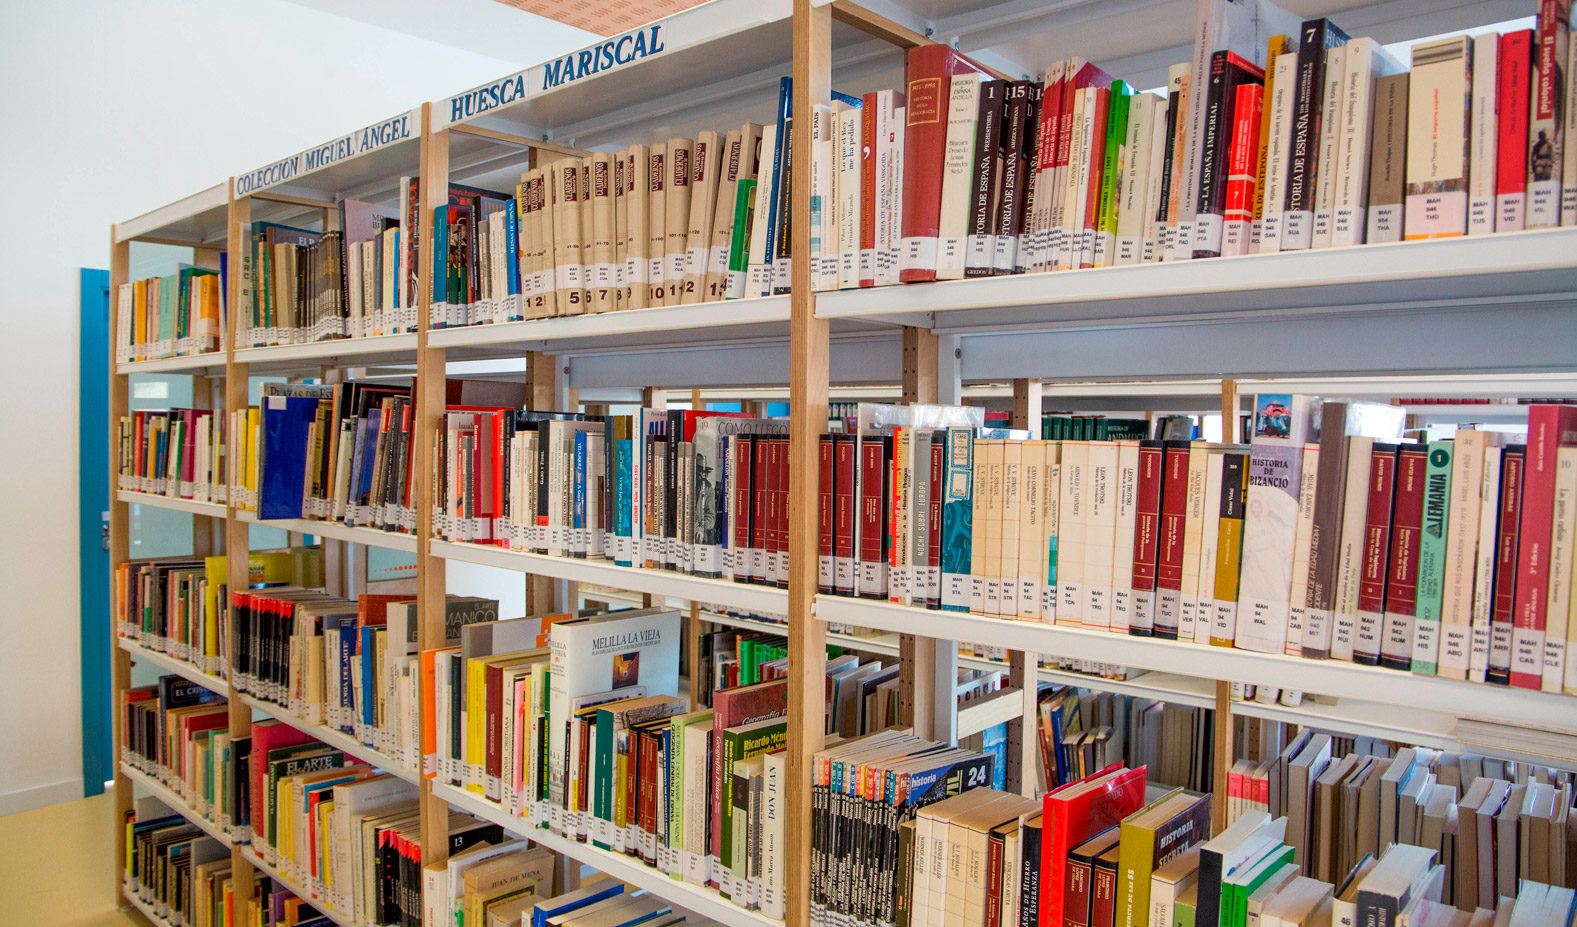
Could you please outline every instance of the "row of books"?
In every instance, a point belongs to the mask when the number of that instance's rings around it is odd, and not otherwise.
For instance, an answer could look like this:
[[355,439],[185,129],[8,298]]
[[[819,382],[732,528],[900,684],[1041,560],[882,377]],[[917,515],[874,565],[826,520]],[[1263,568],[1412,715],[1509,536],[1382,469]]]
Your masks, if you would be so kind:
[[[819,591],[913,605],[1315,658],[1330,658],[1557,692],[1572,686],[1565,655],[1571,623],[1573,480],[1577,480],[1577,447],[1568,447],[1576,420],[1570,406],[1530,405],[1527,444],[1510,444],[1504,434],[1461,428],[1451,440],[1402,444],[1402,410],[1388,406],[1261,394],[1250,446],[1150,441],[1045,441],[987,438],[970,425],[941,428],[867,422],[857,435],[824,436],[822,443]],[[924,419],[931,407],[911,407],[909,415]]]
[[[1202,792],[1212,791],[1213,757],[1210,747],[1214,719],[1210,711],[1138,697],[1042,683],[1037,694],[1038,744],[1036,781],[1039,793],[1055,789],[1116,763],[1149,768],[1152,782]],[[1006,762],[1005,752],[998,759],[999,764]]]
[[[157,558],[133,560],[117,565],[112,581],[112,596],[117,635],[188,664],[201,672],[228,677],[230,662],[230,609],[220,606],[227,601],[227,559],[222,556],[201,558]],[[316,546],[249,551],[249,583],[313,587],[323,585],[322,548]]]
[[120,705],[121,747],[120,761],[166,786],[197,816],[227,834],[235,834],[238,826],[231,797],[235,790],[233,754],[245,746],[232,743],[228,734],[228,704],[222,696],[179,676],[165,675],[154,684],[124,689]]
[[[121,889],[130,897],[139,901],[171,927],[232,927],[243,922],[237,915],[241,905],[232,876],[230,847],[208,836],[180,815],[151,796],[137,800],[124,821],[126,860]],[[311,927],[329,927],[330,921],[292,897],[278,900],[296,918],[290,922]],[[267,878],[258,886],[265,898],[271,893]]]
[[1303,730],[1280,751],[1260,761],[1238,760],[1229,778],[1228,820],[1258,811],[1288,819],[1286,839],[1306,873],[1330,882],[1369,855],[1381,854],[1395,842],[1434,850],[1446,867],[1441,899],[1470,911],[1501,895],[1514,895],[1522,879],[1577,889],[1577,829],[1572,828],[1573,775],[1532,764],[1412,747],[1393,749],[1374,743],[1343,753],[1329,734]]
[[121,363],[220,351],[226,316],[224,304],[225,259],[221,251],[221,267],[219,271],[181,264],[175,274],[121,284],[116,293],[115,334],[115,361]]
[[222,504],[227,500],[228,470],[223,414],[207,409],[172,408],[164,411],[136,411],[120,417],[117,427],[117,489]]

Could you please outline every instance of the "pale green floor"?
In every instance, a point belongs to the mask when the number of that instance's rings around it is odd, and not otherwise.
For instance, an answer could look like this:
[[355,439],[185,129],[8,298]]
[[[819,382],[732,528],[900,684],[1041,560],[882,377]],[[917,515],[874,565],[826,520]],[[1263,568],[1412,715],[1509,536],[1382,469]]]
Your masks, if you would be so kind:
[[41,809],[0,817],[0,924],[33,927],[148,927],[148,921],[134,910],[120,913],[115,870],[115,836],[113,795],[105,794],[92,798],[66,802]]

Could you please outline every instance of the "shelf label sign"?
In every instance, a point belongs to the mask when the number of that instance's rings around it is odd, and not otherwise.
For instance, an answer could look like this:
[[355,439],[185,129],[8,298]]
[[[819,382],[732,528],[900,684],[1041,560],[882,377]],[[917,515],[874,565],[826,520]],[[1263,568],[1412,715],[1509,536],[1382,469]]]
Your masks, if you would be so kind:
[[435,106],[435,116],[443,121],[437,128],[465,122],[499,108],[525,99],[532,94],[551,90],[585,77],[617,68],[665,51],[667,46],[667,30],[665,24],[657,23],[620,35],[448,98]]
[[416,137],[419,132],[419,110],[412,110],[351,133],[325,144],[306,150],[234,179],[234,193],[237,197],[249,195],[286,182],[298,176],[318,170],[339,162],[366,154],[397,142]]

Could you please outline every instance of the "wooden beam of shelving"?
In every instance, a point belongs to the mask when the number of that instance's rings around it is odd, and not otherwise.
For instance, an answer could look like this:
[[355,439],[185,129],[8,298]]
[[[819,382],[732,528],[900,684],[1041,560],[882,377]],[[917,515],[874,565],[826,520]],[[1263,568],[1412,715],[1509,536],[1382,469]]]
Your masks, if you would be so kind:
[[[539,352],[528,352],[526,356],[527,368],[527,409],[534,411],[562,411],[557,406],[559,379],[559,361],[557,357]],[[527,613],[531,615],[544,615],[553,613],[555,609],[554,590],[555,583],[552,577],[533,573],[526,578],[526,595]]]
[[[900,640],[900,722],[910,726],[921,736],[951,741],[955,706],[952,695],[952,684],[956,676],[956,642],[901,635]],[[905,326],[902,330],[902,398],[905,403],[936,403],[939,396],[938,337],[928,329]]]
[[[814,616],[819,543],[819,438],[828,423],[829,331],[828,321],[816,318],[810,260],[792,261],[790,337],[790,473],[789,550],[787,807],[786,852],[784,859],[786,902],[785,927],[809,927],[811,886],[811,795],[812,759],[824,744],[826,625]],[[793,18],[793,111],[798,124],[808,126],[814,106],[830,100],[831,18],[827,7],[813,5],[812,0],[795,0]],[[795,186],[792,202],[792,254],[810,255],[810,185]],[[808,132],[794,133],[792,158],[799,164],[811,164],[813,140]]]
[[[648,386],[642,389],[641,398],[641,409],[666,409],[666,391],[660,388]],[[646,593],[642,595],[643,607],[649,608],[667,598]],[[692,690],[692,707],[697,703],[695,695],[695,678],[693,674],[691,678]],[[695,671],[693,665],[696,659],[692,656],[692,664],[691,673]]]
[[549,152],[565,156],[582,158],[591,156],[592,152],[574,147],[512,134],[479,126],[463,125],[453,125],[447,130],[453,133],[463,134],[486,138],[508,144],[512,144],[538,151]]
[[[101,643],[111,648],[111,687],[116,713],[112,729],[114,775],[115,829],[114,842],[116,859],[114,897],[121,897],[121,874],[125,872],[126,842],[123,831],[125,816],[133,807],[133,791],[131,782],[119,769],[119,759],[123,743],[119,709],[131,680],[130,655],[119,647],[113,627],[111,639]],[[129,558],[129,504],[119,500],[113,476],[108,475],[111,480],[109,499],[109,565],[111,577]],[[129,411],[129,377],[118,373],[113,343],[109,355],[110,387],[108,406],[109,433],[105,436],[110,448],[110,459],[114,459],[119,441],[120,418]],[[119,242],[112,224],[109,292],[110,306],[116,306],[120,287],[129,282],[129,242]],[[110,589],[117,588],[111,580]]]
[[131,242],[188,248],[196,250],[209,250],[217,252],[223,252],[227,249],[221,244],[206,242],[198,242],[149,236],[138,236],[127,240]]
[[[413,431],[415,458],[414,470],[419,485],[426,485],[433,468],[436,436],[441,433],[445,404],[445,349],[429,346],[432,282],[432,260],[418,261],[417,326],[417,421]],[[420,647],[425,650],[446,646],[445,619],[446,572],[444,560],[431,554],[432,494],[430,490],[417,493],[417,586]],[[449,133],[431,130],[431,103],[422,106],[421,125],[419,203],[419,241],[432,243],[434,211],[431,191],[447,191],[449,179]],[[448,855],[448,804],[431,792],[432,780],[421,780],[420,822],[423,866],[444,865]]]
[[337,204],[333,201],[268,191],[263,191],[250,194],[252,199],[320,209],[328,209],[335,208]]
[[[1212,744],[1213,756],[1212,779],[1213,803],[1213,833],[1220,833],[1227,825],[1229,771],[1233,761],[1233,721],[1231,703],[1231,681],[1217,680],[1216,685]],[[1221,386],[1222,435],[1224,442],[1235,443],[1241,436],[1235,434],[1239,406],[1236,379],[1222,379]]]
[[[851,0],[833,0],[831,7],[831,18],[905,50],[923,45],[938,44],[933,38],[871,11]],[[981,65],[988,72],[998,79],[1011,79],[1006,73],[987,66]]]
[[[247,409],[249,401],[249,382],[248,365],[236,361],[237,334],[240,330],[241,278],[240,273],[230,273],[227,293],[228,305],[237,309],[229,312],[225,337],[225,412]],[[249,583],[249,525],[238,518],[237,498],[230,496],[227,503],[225,551],[228,589],[246,589]],[[255,920],[252,907],[256,875],[255,869],[242,853],[242,843],[232,846],[233,890],[243,909],[247,924]],[[227,185],[229,192],[225,240],[239,243],[244,240],[243,229],[251,220],[251,202],[249,198],[235,198],[233,177]],[[251,711],[237,695],[232,666],[230,678],[232,696],[228,706],[228,731],[233,740],[250,736]],[[232,637],[228,651],[234,653],[239,627],[233,619],[228,623]],[[229,601],[219,607],[231,608]]]

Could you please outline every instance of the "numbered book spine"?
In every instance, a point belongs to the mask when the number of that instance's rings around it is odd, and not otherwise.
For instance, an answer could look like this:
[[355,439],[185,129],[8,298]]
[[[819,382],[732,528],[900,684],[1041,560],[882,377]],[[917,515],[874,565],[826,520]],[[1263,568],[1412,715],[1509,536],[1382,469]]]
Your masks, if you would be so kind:
[[1450,513],[1453,442],[1433,440],[1427,447],[1427,461],[1425,478],[1423,527],[1418,562],[1417,613],[1412,665],[1413,671],[1424,675],[1435,675],[1439,661],[1441,630],[1441,616],[1445,576],[1446,534]]
[[1321,18],[1304,22],[1297,57],[1296,88],[1288,160],[1288,175],[1280,250],[1302,250],[1312,246],[1314,213],[1317,203],[1319,152],[1324,111],[1324,95],[1327,89],[1326,70],[1329,49],[1348,43],[1348,36],[1329,19]]

